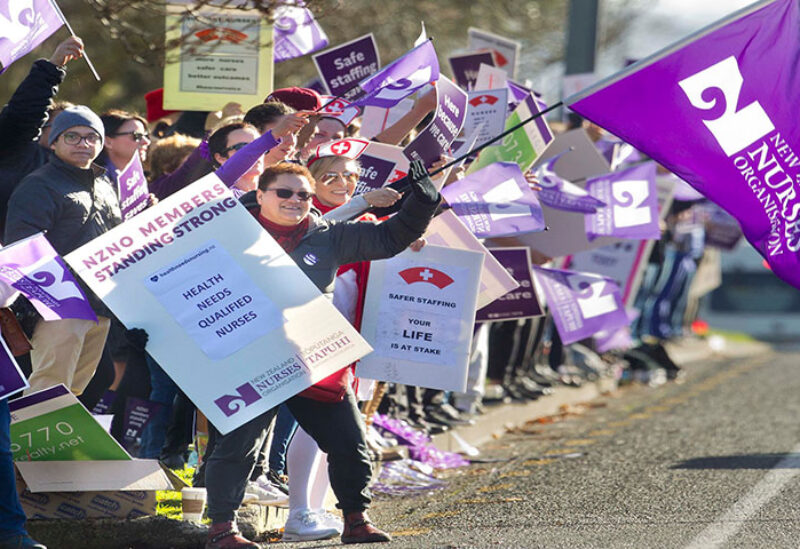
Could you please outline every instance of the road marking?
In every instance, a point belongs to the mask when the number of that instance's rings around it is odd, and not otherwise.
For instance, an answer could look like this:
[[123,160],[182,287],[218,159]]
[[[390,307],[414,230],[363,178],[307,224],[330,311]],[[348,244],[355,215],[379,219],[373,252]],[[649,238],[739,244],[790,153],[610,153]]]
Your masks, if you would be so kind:
[[749,518],[756,513],[782,490],[784,486],[800,473],[800,443],[771,470],[744,496],[740,499],[713,523],[703,530],[685,549],[713,549],[721,546],[729,539],[736,534]]
[[460,509],[455,511],[451,511],[435,512],[429,513],[421,517],[423,520],[428,519],[439,518],[443,518],[457,516],[461,514]]
[[478,489],[477,492],[482,493],[487,493],[507,489],[513,487],[513,484],[509,483],[500,484],[483,487]]
[[408,529],[393,531],[391,533],[392,536],[400,537],[407,536],[413,536],[426,534],[431,532],[433,530],[430,528],[418,528],[414,529]]
[[575,439],[569,440],[562,443],[567,446],[586,446],[591,445],[596,443],[598,441],[591,439]]
[[523,466],[544,465],[546,465],[552,463],[556,461],[555,459],[531,459],[533,460],[528,460],[522,463]]
[[510,471],[499,475],[498,478],[521,477],[525,477],[531,474],[531,470],[521,470],[517,471]]
[[587,433],[587,436],[609,436],[615,434],[615,431],[611,429],[598,429]]

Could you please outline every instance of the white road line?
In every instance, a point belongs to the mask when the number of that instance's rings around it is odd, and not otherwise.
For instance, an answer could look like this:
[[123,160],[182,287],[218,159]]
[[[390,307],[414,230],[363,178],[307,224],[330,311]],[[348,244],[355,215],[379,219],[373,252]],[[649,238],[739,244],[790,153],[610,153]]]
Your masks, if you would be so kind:
[[743,497],[738,501],[726,512],[699,534],[685,549],[711,549],[720,547],[730,538],[737,533],[747,520],[780,492],[784,486],[800,473],[800,443],[779,462]]

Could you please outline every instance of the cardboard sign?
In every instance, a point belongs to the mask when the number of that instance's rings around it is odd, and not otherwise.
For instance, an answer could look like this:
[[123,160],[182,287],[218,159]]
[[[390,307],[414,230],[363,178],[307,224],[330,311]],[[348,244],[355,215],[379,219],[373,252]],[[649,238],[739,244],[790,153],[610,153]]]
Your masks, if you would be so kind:
[[63,385],[58,385],[9,402],[11,414],[11,451],[16,461],[132,460],[131,456],[105,430],[69,390]]
[[372,262],[365,301],[362,333],[376,350],[358,363],[356,374],[361,377],[445,390],[465,391],[480,271],[484,255],[478,253],[428,245],[419,252],[406,251],[391,259]]
[[410,112],[414,105],[414,100],[411,98],[405,98],[398,103],[393,107],[387,108],[370,105],[364,107],[359,134],[362,138],[371,139],[396,123],[404,116]]
[[569,268],[577,271],[594,273],[615,280],[622,292],[622,299],[626,306],[632,306],[638,292],[651,250],[654,244],[653,240],[629,241],[629,240],[577,253],[572,256],[568,264]]
[[475,84],[475,89],[480,90],[507,89],[507,75],[504,70],[491,65],[481,64]]
[[126,326],[144,328],[149,334],[148,351],[215,426],[224,434],[368,353],[368,345],[240,203],[214,174],[210,174],[70,254],[66,260]]
[[383,158],[369,154],[363,154],[358,158],[359,168],[359,177],[354,195],[359,195],[369,191],[383,187],[392,176],[395,171],[396,162]]
[[[394,164],[393,168],[387,179],[383,182],[381,187],[398,180],[407,175],[409,166],[409,159],[404,153],[402,148],[398,146],[380,143],[374,141],[370,141],[365,150],[359,158],[359,162],[365,156],[388,163]],[[372,178],[364,174],[363,179],[369,179],[369,187],[372,188]],[[375,181],[380,180],[380,174],[375,176]],[[380,172],[382,172],[386,163],[380,167]],[[373,160],[372,166],[377,166]],[[370,165],[368,159],[367,170]]]
[[190,13],[182,6],[168,4],[166,20],[166,44],[175,44],[167,49],[164,73],[164,109],[176,110],[216,111],[230,101],[239,102],[245,111],[264,100],[273,88],[273,68],[272,27],[258,10],[227,9],[205,5]]
[[504,131],[508,101],[508,89],[495,89],[493,90],[481,90],[469,92],[467,116],[464,127],[464,134],[468,139],[477,133],[473,146],[480,146]]
[[476,322],[486,322],[534,317],[543,315],[543,311],[538,301],[532,280],[530,254],[528,248],[496,248],[488,250],[502,264],[507,271],[519,284],[518,288],[507,293],[485,307],[478,310],[476,314]]
[[506,269],[458,218],[452,210],[446,210],[432,220],[424,236],[428,243],[434,245],[478,252],[484,255],[480,278],[480,285],[477,303],[478,308],[484,307],[506,293],[516,289],[519,285]]
[[437,96],[437,105],[433,119],[429,125],[418,134],[415,138],[404,150],[405,155],[411,160],[422,160],[428,169],[444,154],[450,152],[450,146],[462,129],[467,111],[467,94],[446,77],[441,76],[436,84]]
[[499,68],[505,71],[510,78],[516,78],[517,62],[520,56],[521,42],[504,37],[476,28],[470,27],[468,30],[468,46],[470,50],[476,50],[489,49],[495,51],[495,65]]
[[479,52],[453,56],[448,58],[454,80],[464,90],[469,91],[475,89],[475,84],[481,64],[494,65],[494,60],[491,52]]
[[148,187],[141,161],[138,153],[134,153],[129,163],[117,176],[120,207],[124,221],[144,210],[148,206],[149,192]]
[[363,36],[318,53],[312,56],[315,64],[328,93],[333,96],[340,96],[350,101],[362,95],[363,91],[358,88],[358,82],[377,72],[380,67],[380,60],[377,46],[372,33]]

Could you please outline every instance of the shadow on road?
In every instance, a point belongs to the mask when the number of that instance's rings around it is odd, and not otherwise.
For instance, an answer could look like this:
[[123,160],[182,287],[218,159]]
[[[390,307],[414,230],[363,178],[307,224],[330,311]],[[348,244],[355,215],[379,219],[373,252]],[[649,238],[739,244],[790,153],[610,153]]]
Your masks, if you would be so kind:
[[783,462],[780,468],[800,468],[800,454],[794,453],[785,454],[781,453],[769,453],[767,454],[753,454],[722,456],[712,456],[689,459],[672,466],[671,469],[774,469],[779,463]]

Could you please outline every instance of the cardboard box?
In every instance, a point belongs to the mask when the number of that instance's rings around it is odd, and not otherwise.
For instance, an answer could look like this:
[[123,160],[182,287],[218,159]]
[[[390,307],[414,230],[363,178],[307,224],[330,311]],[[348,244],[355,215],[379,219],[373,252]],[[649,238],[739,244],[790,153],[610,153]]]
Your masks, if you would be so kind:
[[112,518],[129,519],[156,514],[156,490],[171,490],[173,486],[156,460],[129,460],[123,461],[104,461],[16,462],[17,472],[17,489],[23,509],[28,519],[67,519]]

